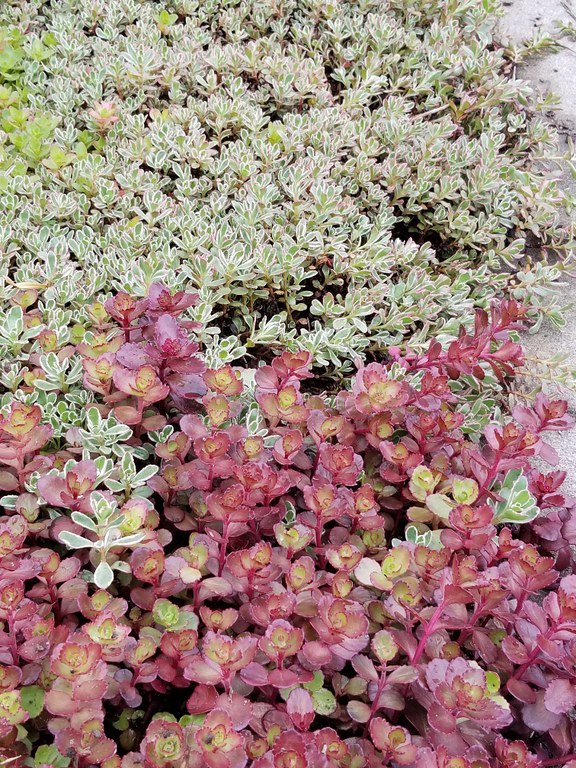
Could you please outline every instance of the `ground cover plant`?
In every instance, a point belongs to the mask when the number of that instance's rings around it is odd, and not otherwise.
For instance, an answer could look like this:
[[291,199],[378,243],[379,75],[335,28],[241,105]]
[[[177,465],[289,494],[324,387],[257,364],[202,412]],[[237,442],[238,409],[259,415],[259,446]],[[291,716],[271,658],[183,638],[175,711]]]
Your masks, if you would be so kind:
[[[514,338],[528,311],[511,300],[477,313],[473,330],[444,346],[433,340],[422,354],[390,350],[390,363],[360,363],[350,386],[332,397],[313,394],[310,352],[285,352],[255,370],[207,366],[195,337],[202,331],[184,314],[199,298],[155,284],[144,299],[120,293],[93,308],[93,334],[63,347],[49,331],[21,348],[36,367],[25,374],[26,385],[5,396],[0,428],[0,482],[6,514],[0,522],[0,751],[4,765],[41,767],[172,768],[191,766],[273,768],[411,766],[418,768],[534,768],[575,765],[576,598],[574,501],[562,496],[562,472],[535,470],[532,458],[554,465],[555,453],[545,440],[546,432],[572,426],[564,403],[539,396],[532,406],[517,406],[507,420],[466,432],[466,381],[492,373],[509,382],[523,365],[522,350]],[[87,414],[84,427],[69,427],[47,416],[82,400]],[[34,327],[35,309],[24,312],[24,327]]]
[[202,341],[213,363],[238,361],[287,348],[311,351],[315,366],[350,375],[356,354],[372,357],[391,345],[406,343],[423,350],[429,338],[454,339],[460,323],[499,292],[514,291],[515,298],[528,301],[534,322],[545,315],[562,322],[548,285],[560,276],[557,268],[539,262],[526,269],[519,265],[527,239],[544,248],[562,247],[566,235],[558,221],[564,194],[535,162],[554,145],[553,129],[531,112],[539,106],[526,83],[508,78],[520,53],[502,49],[492,36],[498,7],[494,0],[337,0],[179,0],[166,4],[137,0],[8,0],[1,4],[0,73],[0,278],[7,293],[14,285],[37,290],[42,321],[61,334],[70,322],[86,323],[86,306],[99,294],[121,289],[143,298],[154,279],[200,292],[192,314],[202,325]]
[[17,768],[377,768],[540,768],[576,765],[576,601],[574,500],[566,497],[546,433],[572,426],[565,403],[539,396],[507,412],[503,405],[526,367],[517,332],[544,317],[562,323],[550,286],[560,268],[520,261],[528,240],[545,254],[569,246],[557,212],[565,197],[536,162],[555,142],[527,85],[507,78],[520,52],[501,48],[492,38],[496,5],[472,0],[266,0],[184,0],[166,5],[146,0],[21,0],[0,4],[0,558],[0,764]]

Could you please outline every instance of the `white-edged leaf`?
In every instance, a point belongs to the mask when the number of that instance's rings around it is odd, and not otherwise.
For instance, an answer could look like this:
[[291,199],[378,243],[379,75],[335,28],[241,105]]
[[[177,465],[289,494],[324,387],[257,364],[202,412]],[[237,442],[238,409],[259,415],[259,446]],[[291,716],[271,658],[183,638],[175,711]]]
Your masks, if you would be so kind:
[[143,485],[145,483],[155,475],[156,475],[159,470],[158,466],[150,465],[140,470],[134,477],[132,481],[133,486]]
[[95,548],[95,542],[75,533],[68,531],[63,531],[58,534],[59,540],[67,546],[72,549],[90,548]]
[[112,569],[124,573],[131,574],[131,569],[129,563],[119,560],[111,564]]
[[113,544],[114,547],[119,546],[129,547],[139,543],[143,540],[145,536],[145,532],[141,532],[118,538]]
[[114,579],[114,574],[110,565],[106,561],[101,561],[94,572],[94,583],[100,588],[105,589],[111,585]]
[[83,513],[75,511],[71,513],[71,518],[74,522],[91,531],[97,534],[97,527],[93,520],[89,517]]

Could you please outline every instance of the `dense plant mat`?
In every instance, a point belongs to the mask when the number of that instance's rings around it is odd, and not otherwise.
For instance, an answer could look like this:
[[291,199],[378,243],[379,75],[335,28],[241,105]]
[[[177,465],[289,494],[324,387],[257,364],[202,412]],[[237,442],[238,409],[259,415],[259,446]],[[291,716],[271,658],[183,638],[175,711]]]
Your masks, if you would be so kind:
[[525,368],[517,332],[546,315],[561,322],[545,282],[560,273],[545,263],[522,266],[527,237],[545,253],[563,245],[558,217],[562,195],[536,164],[554,142],[526,85],[508,79],[511,63],[492,38],[496,9],[489,0],[407,0],[343,2],[175,2],[24,0],[0,4],[0,355],[0,765],[21,768],[518,768],[575,767],[576,648],[575,501],[562,494],[563,473],[546,470],[558,460],[545,434],[572,426],[566,403],[539,396],[504,416],[497,406]]
[[[531,303],[533,320],[545,313],[560,319],[545,285],[558,271],[542,265],[512,278],[529,234],[535,244],[553,246],[563,239],[557,212],[563,196],[534,162],[555,142],[550,128],[530,114],[537,106],[526,83],[509,79],[512,65],[493,38],[497,4],[490,0],[363,0],[357,2],[314,0],[179,0],[166,4],[135,0],[6,0],[0,6],[0,191],[0,275],[6,296],[15,286],[37,288],[41,319],[65,342],[69,322],[86,322],[86,306],[98,293],[121,289],[142,297],[154,280],[198,289],[201,297],[192,314],[203,326],[201,340],[211,361],[228,362],[286,347],[311,351],[315,365],[350,373],[355,355],[372,356],[392,344],[423,346],[429,337],[454,338],[461,320],[513,283],[514,297]],[[3,320],[2,345],[10,349]]]
[[[145,299],[119,293],[105,302],[91,340],[29,357],[37,365],[0,419],[0,481],[6,513],[0,521],[0,754],[2,765],[66,768],[245,768],[539,768],[575,765],[576,594],[574,501],[560,492],[564,474],[533,469],[532,460],[555,464],[555,451],[544,441],[547,432],[572,426],[566,404],[539,396],[531,407],[518,406],[503,424],[491,423],[481,433],[468,423],[463,401],[469,379],[482,380],[488,373],[511,383],[523,364],[522,349],[513,339],[527,312],[513,301],[477,313],[473,330],[445,346],[434,340],[422,354],[392,351],[393,363],[360,365],[351,386],[332,398],[303,393],[303,384],[313,378],[310,352],[285,352],[257,370],[207,366],[194,336],[202,330],[183,318],[198,298],[154,283]],[[85,398],[86,426],[62,430],[42,413],[49,401],[59,406]],[[65,365],[77,360],[81,381],[68,385]],[[37,344],[55,343],[47,333]]]

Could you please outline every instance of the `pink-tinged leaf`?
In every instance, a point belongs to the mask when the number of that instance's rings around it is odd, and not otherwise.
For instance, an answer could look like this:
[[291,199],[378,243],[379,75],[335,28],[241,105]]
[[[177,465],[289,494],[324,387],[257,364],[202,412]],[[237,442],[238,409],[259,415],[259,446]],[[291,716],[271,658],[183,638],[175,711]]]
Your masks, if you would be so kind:
[[33,638],[22,643],[19,647],[19,654],[21,658],[27,661],[35,661],[46,657],[50,651],[51,645],[49,636],[45,636],[41,637]]
[[549,684],[545,692],[544,698],[544,702],[548,710],[557,714],[564,714],[576,706],[576,685],[572,685],[568,680],[562,679],[554,679]]
[[17,466],[17,456],[18,454],[16,448],[8,444],[0,444],[0,462],[1,462],[9,466]]
[[0,471],[0,490],[5,491],[14,491],[19,488],[19,484],[18,480],[16,476],[7,471]]
[[319,641],[311,641],[303,646],[301,653],[308,665],[315,669],[319,669],[323,666],[330,663],[332,659],[332,653],[328,647]]
[[221,682],[222,678],[222,674],[220,669],[207,663],[199,656],[195,656],[187,661],[184,670],[184,676],[186,679],[205,684],[215,685]]
[[538,454],[539,458],[546,462],[552,466],[556,466],[559,462],[559,458],[558,453],[550,444],[542,442],[539,447]]
[[252,704],[248,699],[236,693],[233,693],[229,696],[223,693],[218,699],[215,708],[226,713],[229,717],[234,730],[240,731],[247,727],[252,717]]
[[56,475],[47,475],[38,479],[38,489],[41,495],[46,502],[54,506],[64,506],[62,499],[62,494],[66,492],[67,488],[65,479]]
[[208,390],[201,376],[193,373],[175,373],[166,378],[166,382],[169,386],[171,391],[177,396],[187,399],[198,399],[206,394]]
[[200,418],[200,417],[194,414],[187,414],[189,415],[184,415],[180,421],[180,428],[184,434],[194,440],[208,436],[208,430]]
[[259,388],[264,391],[271,392],[277,392],[279,385],[279,380],[277,375],[271,366],[264,366],[256,369],[255,380]]
[[92,760],[96,763],[102,763],[108,758],[114,755],[116,751],[116,744],[112,739],[106,738],[100,738],[95,745],[91,747],[90,755]]
[[366,723],[370,719],[371,713],[371,707],[364,702],[353,700],[348,703],[347,707],[347,711],[352,720],[359,723]]
[[536,693],[526,682],[511,678],[506,682],[506,687],[510,694],[523,703],[530,704],[534,703],[536,699]]
[[311,695],[307,690],[301,688],[297,688],[290,693],[287,702],[287,711],[294,726],[300,730],[307,731],[314,719],[314,707]]
[[216,706],[216,702],[218,698],[218,693],[215,687],[203,684],[199,684],[195,688],[193,693],[186,703],[186,707],[189,714],[203,714],[212,711]]
[[215,596],[222,597],[232,594],[233,588],[227,580],[221,577],[213,577],[211,578],[207,578],[202,581],[200,585],[200,596],[202,600],[205,600]]
[[118,351],[116,355],[117,362],[131,370],[136,370],[147,365],[156,365],[161,359],[155,351],[153,346],[149,344],[142,345],[137,343],[125,343]]
[[58,588],[58,597],[62,599],[75,600],[83,594],[87,593],[87,583],[82,579],[78,578],[64,583]]
[[131,591],[130,595],[133,602],[141,609],[151,611],[154,605],[155,599],[154,591],[152,589],[140,587],[134,587]]
[[557,660],[561,659],[564,655],[565,652],[562,643],[550,640],[544,636],[540,636],[537,640],[537,643],[541,650],[552,659]]
[[416,668],[408,666],[404,666],[396,669],[387,675],[387,683],[391,685],[400,685],[410,683],[416,681],[419,675],[418,671]]
[[167,422],[166,417],[161,414],[156,413],[142,419],[142,426],[145,431],[149,432],[153,431],[160,430],[165,426]]
[[60,690],[56,690],[54,687],[46,693],[45,700],[45,707],[47,711],[53,715],[66,717],[74,714],[79,708],[78,702],[74,701],[68,691]]
[[520,641],[513,637],[508,636],[503,639],[501,646],[504,653],[509,660],[516,664],[522,664],[526,662],[528,658],[528,654],[525,646]]
[[[523,613],[529,622],[519,618],[517,625],[517,629],[521,624],[533,639],[537,639],[539,633],[546,633],[548,629],[548,621],[546,612],[542,606],[533,601],[526,601],[523,607]],[[532,625],[529,630],[526,624],[531,622]],[[523,635],[521,640],[526,641]]]
[[448,585],[444,592],[444,600],[446,605],[459,604],[467,604],[474,601],[474,598],[471,593],[459,587]]
[[430,707],[427,714],[429,723],[432,728],[444,734],[449,734],[455,732],[457,722],[456,717],[439,705],[438,703],[434,702]]
[[354,570],[354,575],[359,583],[365,586],[372,586],[372,576],[377,576],[381,575],[381,566],[374,560],[367,558],[362,558]]
[[357,655],[351,661],[352,665],[357,674],[364,680],[371,682],[377,682],[379,678],[379,674],[376,669],[374,663],[367,656]]
[[114,409],[114,417],[120,422],[126,425],[131,426],[140,423],[141,416],[136,408],[129,406],[119,406]]
[[93,680],[87,675],[85,680],[74,683],[74,692],[73,696],[76,701],[93,701],[101,699],[105,694],[107,687],[107,680]]
[[181,291],[177,291],[173,293],[162,282],[156,282],[151,284],[148,293],[148,312],[151,317],[156,317],[167,313],[175,315],[182,313],[185,309],[196,304],[199,298],[197,293],[192,293]]
[[386,687],[382,692],[378,701],[378,709],[391,709],[397,711],[402,711],[405,707],[405,700],[399,691],[391,687]]
[[484,631],[474,631],[472,636],[473,638],[474,646],[485,663],[489,664],[493,664],[496,660],[498,656],[498,649],[494,643]]
[[43,447],[53,434],[53,428],[47,425],[39,425],[33,432],[32,436],[27,439],[25,444],[22,448],[23,455],[27,455],[33,453]]
[[402,631],[394,631],[393,634],[394,639],[398,646],[403,649],[407,656],[411,658],[414,656],[418,646],[418,642],[416,638],[408,632]]
[[283,670],[277,669],[269,673],[268,680],[269,684],[278,688],[288,688],[294,685],[310,682],[315,678],[312,672],[307,670],[281,669]]
[[68,557],[60,563],[58,568],[52,577],[52,582],[58,584],[69,581],[77,575],[81,567],[81,563],[79,559],[75,557]]
[[524,723],[531,729],[538,732],[547,732],[555,728],[561,721],[562,715],[552,712],[546,707],[544,699],[544,692],[539,692],[536,697],[536,701],[532,704],[527,704],[522,707],[521,712]]
[[532,409],[522,405],[518,405],[514,407],[512,412],[515,420],[523,426],[527,428],[531,431],[537,431],[538,427],[538,420],[536,415]]
[[268,671],[263,665],[256,662],[251,662],[239,672],[243,681],[249,685],[260,687],[265,687],[268,683]]

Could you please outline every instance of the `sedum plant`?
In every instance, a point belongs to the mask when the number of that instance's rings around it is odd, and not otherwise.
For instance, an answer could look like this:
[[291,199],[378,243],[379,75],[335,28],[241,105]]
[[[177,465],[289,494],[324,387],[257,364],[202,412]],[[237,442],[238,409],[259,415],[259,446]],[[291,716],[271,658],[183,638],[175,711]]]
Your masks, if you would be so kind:
[[[236,0],[229,2],[177,0],[165,6],[155,0],[61,0],[2,3],[0,50],[0,281],[7,297],[20,291],[36,301],[39,321],[62,336],[87,322],[88,307],[98,294],[122,290],[143,298],[152,283],[161,279],[174,288],[195,287],[200,297],[190,316],[202,324],[201,340],[212,363],[254,359],[285,348],[310,351],[316,367],[350,375],[355,356],[371,358],[391,345],[425,347],[429,338],[454,339],[461,321],[496,295],[512,291],[516,300],[528,302],[534,323],[546,315],[559,325],[563,321],[550,284],[559,279],[561,270],[545,263],[527,267],[521,262],[527,242],[548,252],[567,244],[558,213],[565,196],[537,162],[556,143],[552,128],[532,113],[542,108],[525,83],[508,78],[516,53],[500,46],[493,36],[498,2],[462,0],[338,0]],[[27,339],[10,322],[5,343],[13,355]]]
[[[186,317],[199,298],[155,284],[144,299],[121,292],[106,300],[106,334],[53,353],[81,363],[84,391],[90,395],[86,424],[58,432],[31,390],[40,372],[9,397],[0,417],[0,485],[5,514],[0,520],[0,761],[15,768],[201,768],[280,768],[316,765],[328,768],[575,768],[576,599],[574,501],[561,492],[564,473],[542,469],[558,459],[545,434],[572,426],[566,403],[539,396],[531,406],[516,406],[507,418],[476,427],[467,402],[471,379],[512,382],[525,362],[515,335],[528,312],[512,300],[478,312],[474,326],[446,345],[433,339],[423,352],[390,349],[388,363],[359,363],[351,384],[334,395],[320,394],[309,351],[286,351],[254,369],[208,364],[197,341],[203,330]],[[48,392],[64,403],[71,391]]]

